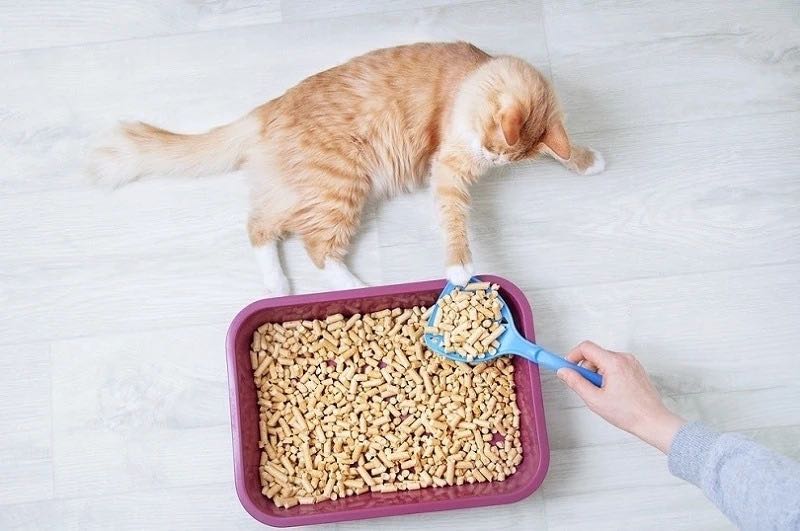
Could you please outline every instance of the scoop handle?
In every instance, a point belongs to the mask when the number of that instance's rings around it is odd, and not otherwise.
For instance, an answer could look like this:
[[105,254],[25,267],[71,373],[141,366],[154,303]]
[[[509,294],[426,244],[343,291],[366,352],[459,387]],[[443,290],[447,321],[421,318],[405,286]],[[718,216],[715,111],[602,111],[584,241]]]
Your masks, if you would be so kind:
[[518,335],[511,346],[513,352],[554,372],[561,368],[568,368],[574,370],[597,387],[602,387],[603,378],[599,374],[571,362],[527,340]]
[[561,368],[568,368],[574,370],[597,387],[602,387],[603,379],[601,375],[571,362],[559,356],[539,347],[539,351],[535,360],[540,366],[543,366],[555,372]]

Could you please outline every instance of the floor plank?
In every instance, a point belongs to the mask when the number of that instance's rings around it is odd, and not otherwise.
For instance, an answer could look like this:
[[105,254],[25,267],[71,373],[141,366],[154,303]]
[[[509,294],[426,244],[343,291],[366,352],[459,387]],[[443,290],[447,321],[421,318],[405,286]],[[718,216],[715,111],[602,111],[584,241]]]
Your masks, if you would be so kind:
[[416,531],[423,525],[426,530],[448,530],[459,529],[479,531],[487,529],[487,522],[491,522],[491,528],[504,531],[511,531],[521,529],[546,529],[543,497],[540,492],[518,502],[502,506],[474,508],[456,511],[448,511],[419,515],[415,517],[393,517],[370,520],[338,523],[335,527],[338,531],[368,531],[376,528],[397,531]]
[[281,21],[280,0],[235,0],[222,2],[213,0],[159,2],[151,0],[129,0],[125,2],[116,2],[112,0],[92,0],[79,2],[65,9],[63,4],[55,0],[37,0],[33,2],[3,2],[0,6],[0,18],[3,22],[3,31],[0,35],[0,52],[24,49],[43,48],[180,33]]
[[[111,194],[88,187],[83,178],[83,154],[90,132],[117,118],[136,116],[181,130],[197,130],[232,118],[317,70],[377,46],[428,39],[448,39],[457,34],[478,42],[494,42],[499,48],[513,40],[509,37],[495,38],[503,21],[539,35],[532,46],[513,45],[530,57],[546,57],[540,13],[520,3],[509,3],[497,25],[480,24],[497,6],[488,3],[380,16],[355,17],[365,29],[356,40],[349,37],[349,26],[333,25],[323,20],[276,26],[270,33],[257,28],[236,28],[223,42],[215,32],[107,44],[82,48],[29,51],[13,55],[16,60],[0,65],[0,76],[12,81],[0,89],[5,128],[0,150],[8,155],[9,167],[0,174],[0,187],[10,207],[0,212],[0,234],[19,243],[0,250],[6,276],[1,287],[10,309],[0,319],[10,331],[0,343],[24,341],[27,334],[23,321],[34,327],[56,322],[58,338],[131,329],[186,325],[185,308],[193,306],[192,323],[209,323],[228,318],[262,292],[243,229],[246,212],[246,193],[240,178],[216,178],[196,183],[161,181],[137,184]],[[369,283],[381,282],[377,227],[368,213],[350,260],[356,273]],[[326,289],[298,242],[292,240],[284,248],[290,279],[299,293]],[[264,54],[261,50],[278,48],[292,42],[292,55]],[[343,44],[336,47],[322,46],[326,38]],[[54,112],[44,105],[47,100],[57,106]],[[224,76],[209,65],[224,68]],[[29,75],[16,75],[23,68]]]
[[[796,206],[800,201],[800,187],[795,168],[800,164],[799,113],[733,118],[574,136],[578,142],[595,147],[608,155],[607,171],[589,178],[577,176],[549,160],[537,161],[490,174],[474,187],[470,229],[476,270],[500,273],[529,287],[547,288],[704,271],[713,271],[800,260],[800,218]],[[382,206],[378,218],[384,280],[394,282],[441,275],[444,271],[441,238],[434,206],[426,190],[416,195],[401,197]],[[759,145],[752,142],[752,130],[758,130],[765,141]],[[401,259],[413,255],[414,261]]]
[[639,487],[619,489],[614,491],[594,492],[546,499],[547,530],[607,530],[632,529],[707,530],[731,530],[736,529],[702,494],[696,487],[684,483],[675,485],[643,488]]
[[0,346],[0,446],[0,507],[9,504],[52,498],[53,494],[51,411],[50,360],[49,348],[46,342],[21,344],[13,347]]
[[[706,392],[669,398],[666,402],[670,408],[688,420],[701,421],[720,431],[743,432],[780,453],[798,457],[798,452],[789,445],[790,436],[800,422],[800,407],[796,404],[800,393],[796,385],[786,385],[773,388],[726,392]],[[594,452],[595,445],[615,445],[638,441],[631,435],[614,428],[583,406],[564,408],[553,405],[547,410],[548,434],[553,449],[568,449],[586,447],[588,452]],[[651,469],[642,475],[655,473]],[[772,434],[771,429],[779,430]],[[777,437],[781,433],[786,437]]]
[[[800,370],[793,364],[794,347],[800,339],[796,318],[800,310],[800,286],[797,282],[800,265],[792,264],[719,272],[637,280],[608,284],[542,290],[520,281],[534,308],[538,342],[556,351],[565,352],[582,340],[590,338],[615,350],[636,353],[667,396],[675,396],[709,392],[726,392],[794,384]],[[559,381],[549,377],[545,383],[546,400],[559,404],[568,399]]]
[[[303,78],[376,48],[420,41],[468,40],[492,52],[520,54],[549,73],[541,10],[538,2],[505,1],[412,10],[384,15],[362,15],[336,21],[318,20],[257,27],[230,28],[223,32],[209,32],[75,47],[7,53],[0,62],[0,140],[0,158],[6,161],[0,176],[0,193],[87,188],[84,173],[87,147],[101,140],[109,127],[121,119],[141,119],[179,131],[198,132],[234,119],[271,98],[277,97]],[[523,40],[505,30],[510,24],[529,37]]]
[[[151,180],[110,193],[85,184],[85,151],[116,119],[143,119],[180,131],[200,131],[231,120],[309,75],[375,48],[424,40],[469,40],[493,53],[520,54],[554,80],[575,141],[599,148],[609,161],[607,173],[591,178],[576,177],[551,161],[539,161],[496,173],[476,186],[471,226],[476,266],[518,282],[533,304],[539,342],[561,352],[585,337],[638,354],[675,411],[721,430],[740,432],[790,457],[800,460],[800,374],[795,361],[800,311],[800,180],[800,75],[797,66],[800,23],[792,0],[670,3],[605,0],[465,2],[450,0],[308,2],[89,0],[66,10],[55,1],[0,4],[0,283],[0,529],[262,529],[241,507],[233,491],[223,338],[233,313],[262,293],[243,227],[247,200],[242,176],[234,174],[193,182]],[[699,490],[668,475],[664,456],[596,417],[550,373],[542,377],[552,456],[549,477],[535,496],[508,506],[322,526],[318,529],[485,529],[487,521],[499,529],[732,529]],[[369,209],[351,260],[354,271],[370,284],[388,283],[442,276],[442,246],[430,194],[425,190]],[[326,289],[299,242],[291,239],[282,249],[290,279],[298,293]]]
[[35,530],[44,529],[105,531],[110,528],[135,531],[160,528],[209,530],[218,529],[249,530],[263,530],[264,526],[253,519],[240,507],[231,481],[209,484],[167,489],[157,489],[104,496],[78,497],[54,500],[49,503],[33,503],[4,506],[0,514],[0,528],[11,530]]
[[426,7],[443,6],[457,4],[471,3],[470,0],[381,0],[374,1],[366,0],[340,0],[325,2],[319,2],[312,0],[281,0],[281,12],[284,21],[336,18],[346,16],[368,13],[382,13]]
[[86,497],[162,488],[180,487],[217,482],[231,474],[230,437],[224,347],[225,324],[211,327],[190,327],[162,332],[119,334],[53,342],[52,347],[53,371],[53,423],[55,492],[57,497]]
[[[551,452],[550,472],[542,488],[546,499],[599,492],[612,492],[622,489],[659,487],[680,485],[682,481],[668,473],[667,458],[661,452],[629,437],[627,441],[620,439],[611,444],[596,444],[589,453],[582,447],[557,449]],[[774,422],[777,414],[763,419],[740,422],[729,419],[723,423],[708,420],[720,429],[732,429],[792,458],[796,458],[800,452],[796,444],[788,444],[800,429],[800,425],[788,426],[772,426],[761,428],[744,428],[744,426],[757,424],[768,425]],[[789,396],[778,397],[774,395],[769,397],[762,393],[752,393],[749,397],[754,399],[777,398],[788,400]],[[712,397],[707,397],[705,401],[710,406]],[[727,400],[725,405],[731,405],[733,401]],[[795,410],[794,419],[798,418]]]
[[712,118],[800,109],[797,44],[800,40],[800,21],[795,15],[798,6],[791,0],[765,3],[745,1],[721,2],[710,0],[695,2],[665,3],[654,0],[632,3],[624,0],[597,2],[573,0],[545,2],[548,43],[555,81],[575,131],[593,131],[645,124],[696,121]]
[[[174,326],[228,322],[244,305],[262,296],[261,282],[245,231],[246,191],[241,180],[222,177],[195,183],[152,182],[134,185],[114,193],[88,189],[15,195],[8,198],[9,209],[0,210],[0,235],[24,234],[14,247],[0,248],[4,279],[1,290],[8,311],[0,314],[0,326],[9,331],[0,337],[0,344],[27,341],[35,330],[47,328],[52,339]],[[297,240],[292,240],[283,246],[289,277],[299,293],[329,289]],[[379,281],[376,230],[368,215],[357,240],[351,263],[355,272],[369,283]]]

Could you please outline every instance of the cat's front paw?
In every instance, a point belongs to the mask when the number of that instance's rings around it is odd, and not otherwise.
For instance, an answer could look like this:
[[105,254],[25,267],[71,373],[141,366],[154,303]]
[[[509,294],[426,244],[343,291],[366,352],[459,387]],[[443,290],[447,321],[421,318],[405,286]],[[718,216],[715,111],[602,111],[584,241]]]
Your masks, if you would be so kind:
[[457,286],[464,286],[468,284],[474,273],[472,263],[467,264],[460,264],[448,266],[446,269],[446,277],[449,282]]
[[586,176],[593,175],[600,173],[605,170],[605,160],[601,153],[591,148],[585,148],[585,153],[582,160],[579,161],[575,170],[578,174]]

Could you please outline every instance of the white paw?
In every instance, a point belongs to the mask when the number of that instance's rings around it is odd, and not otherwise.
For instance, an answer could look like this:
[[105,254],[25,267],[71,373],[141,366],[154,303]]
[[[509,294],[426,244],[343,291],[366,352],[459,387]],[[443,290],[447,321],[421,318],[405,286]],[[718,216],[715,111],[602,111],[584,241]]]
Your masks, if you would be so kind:
[[273,274],[265,274],[263,278],[267,298],[268,297],[276,297],[285,296],[290,294],[290,288],[288,280],[283,274],[277,272]]
[[594,160],[592,164],[584,170],[577,172],[581,175],[585,175],[585,176],[597,174],[605,170],[605,162],[604,158],[601,153],[591,148],[587,149],[593,154]]
[[472,263],[468,264],[463,264],[448,266],[446,269],[446,277],[449,282],[457,286],[464,286],[468,284],[474,273]]
[[354,276],[344,279],[340,280],[337,287],[341,289],[353,289],[366,287],[366,284]]
[[339,290],[352,289],[365,287],[365,284],[352,273],[349,270],[343,262],[327,259],[324,267],[321,271],[327,282],[333,288]]
[[260,269],[266,292],[268,297],[274,297],[288,295],[290,291],[289,283],[280,264],[277,241],[271,241],[262,246],[256,246],[253,250]]

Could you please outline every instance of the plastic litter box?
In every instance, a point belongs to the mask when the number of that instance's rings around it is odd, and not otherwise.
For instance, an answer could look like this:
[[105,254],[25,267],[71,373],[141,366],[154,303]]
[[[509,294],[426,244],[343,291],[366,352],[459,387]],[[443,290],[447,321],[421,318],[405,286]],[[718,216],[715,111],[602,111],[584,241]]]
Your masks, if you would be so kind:
[[[230,325],[226,343],[236,492],[242,505],[256,520],[275,527],[297,526],[512,503],[530,495],[542,484],[549,465],[549,452],[538,366],[519,357],[514,359],[517,402],[520,412],[520,426],[523,460],[514,474],[503,481],[390,493],[368,493],[310,505],[300,505],[287,509],[278,508],[262,494],[258,470],[260,457],[257,396],[250,363],[249,352],[253,331],[266,322],[281,322],[299,319],[318,319],[333,314],[367,313],[387,308],[408,308],[417,305],[430,305],[435,301],[445,284],[445,280],[436,280],[324,293],[293,296],[262,300],[252,303],[239,312]],[[534,340],[534,327],[531,307],[520,289],[505,278],[481,274],[482,279],[499,285],[501,294],[509,306],[521,333],[530,340]]]

